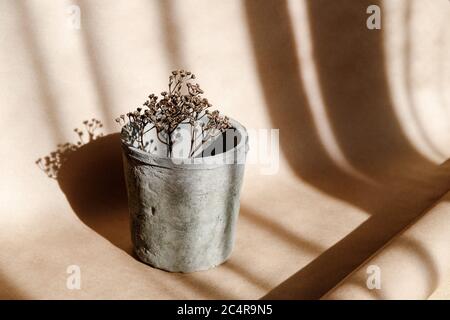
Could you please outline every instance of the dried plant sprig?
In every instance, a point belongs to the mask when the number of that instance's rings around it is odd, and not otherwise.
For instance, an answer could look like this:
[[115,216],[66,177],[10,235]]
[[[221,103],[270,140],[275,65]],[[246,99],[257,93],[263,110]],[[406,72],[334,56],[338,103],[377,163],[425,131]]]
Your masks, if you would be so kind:
[[[139,107],[135,111],[119,116],[116,120],[124,129],[126,143],[136,146],[143,151],[147,151],[153,142],[146,142],[144,138],[145,134],[154,129],[156,130],[155,135],[160,142],[167,147],[167,156],[172,157],[173,146],[177,141],[177,135],[174,134],[181,124],[187,124],[191,126],[191,140],[189,153],[189,157],[193,156],[197,150],[207,142],[226,130],[232,127],[227,117],[221,116],[217,110],[210,112],[206,110],[212,106],[206,98],[202,97],[203,92],[198,83],[191,82],[196,78],[194,74],[189,71],[181,70],[174,70],[169,77],[168,91],[163,91],[160,98],[154,94],[149,95],[148,99],[143,103],[143,107]],[[196,144],[197,140],[201,138],[201,144]],[[207,121],[202,120],[207,115]],[[201,131],[200,136],[197,136],[199,131]]]
[[[40,169],[46,173],[49,178],[57,179],[59,171],[61,167],[67,160],[69,155],[78,150],[82,146],[103,136],[103,133],[99,133],[97,130],[103,127],[103,125],[100,120],[94,119],[83,121],[84,129],[75,128],[74,131],[77,135],[78,139],[75,143],[68,142],[63,144],[57,144],[57,150],[52,152],[48,155],[40,158],[35,161],[36,165],[38,165]],[[87,140],[82,138],[87,136]]]

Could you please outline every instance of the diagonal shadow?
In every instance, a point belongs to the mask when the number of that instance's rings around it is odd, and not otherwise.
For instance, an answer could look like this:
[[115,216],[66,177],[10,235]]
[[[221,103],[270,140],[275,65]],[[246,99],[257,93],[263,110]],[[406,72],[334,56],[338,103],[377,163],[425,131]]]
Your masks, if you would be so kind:
[[73,210],[85,224],[115,245],[130,254],[132,253],[131,238],[129,232],[128,212],[126,190],[122,164],[120,138],[119,133],[115,133],[97,139],[82,146],[69,154],[59,170],[57,181]]
[[[63,156],[64,160],[61,164],[56,175],[58,183],[75,213],[85,224],[115,245],[132,255],[129,227],[128,211],[126,190],[123,172],[122,155],[120,137],[119,132],[102,137],[99,137],[92,141],[79,147],[74,151]],[[311,253],[321,252],[322,248],[312,244],[280,226],[274,225],[273,222],[243,207],[240,212],[242,218],[247,219],[261,228],[269,230],[272,235],[289,242]]]
[[[347,286],[351,286],[356,287],[364,293],[364,299],[376,299],[380,300],[395,299],[397,298],[389,292],[389,288],[393,288],[392,284],[388,286],[382,284],[381,289],[368,289],[366,282],[368,278],[359,272],[357,276],[345,281],[346,288],[341,288],[337,287],[337,290],[343,289],[344,291],[335,291],[333,290],[325,295],[322,299],[342,299],[340,292],[344,293],[344,298],[346,297],[345,292]],[[395,240],[395,251],[401,250],[408,253],[408,257],[403,259],[409,259],[414,256],[417,263],[423,266],[422,270],[439,270],[433,258],[426,248],[421,243],[414,239],[409,237],[403,237]],[[422,299],[428,298],[437,288],[439,284],[439,276],[437,272],[428,272],[426,275],[420,275],[426,277],[427,286],[425,295]],[[415,279],[411,277],[411,273],[407,275],[398,275],[399,279],[395,283],[395,287],[399,287],[408,288],[407,284]],[[386,266],[379,266],[382,271],[382,279],[384,274],[388,272],[392,274],[392,270],[388,270]]]
[[[367,211],[375,205],[373,200],[360,190],[369,190],[373,193],[380,192],[375,187],[348,174],[338,167],[335,163],[327,154],[315,127],[304,88],[300,78],[300,67],[298,62],[295,42],[286,1],[267,0],[262,7],[257,0],[250,0],[244,2],[247,21],[250,33],[260,81],[269,114],[275,127],[280,128],[280,145],[285,156],[291,166],[299,177],[327,193],[342,199],[349,200]],[[348,188],[342,188],[342,184],[348,186]],[[270,25],[266,21],[271,21]]]
[[358,206],[371,215],[363,224],[269,294],[267,298],[299,298],[316,299],[323,295],[422,213],[432,201],[448,190],[448,169],[438,167],[417,153],[404,135],[393,111],[386,79],[382,34],[365,29],[366,7],[379,1],[317,1],[307,1],[318,74],[332,128],[340,147],[353,166],[376,181],[378,185],[370,185],[342,171],[326,154],[313,123],[307,99],[299,76],[301,71],[299,65],[289,12],[286,1],[266,1],[262,7],[257,0],[243,2],[260,80],[269,113],[275,126],[281,130],[280,143],[290,165],[302,180],[331,195]]
[[106,82],[108,75],[101,67],[102,64],[100,62],[102,58],[96,44],[101,43],[92,34],[92,30],[94,25],[95,19],[92,15],[91,10],[89,10],[87,1],[81,0],[74,0],[74,4],[80,7],[80,11],[82,15],[82,24],[80,29],[82,45],[85,52],[85,56],[95,90],[97,93],[99,103],[99,107],[103,115],[103,117],[106,121],[106,125],[110,126],[112,119],[116,118],[111,109],[114,104],[110,94],[108,93],[108,89]]
[[17,18],[20,24],[21,34],[24,39],[24,43],[32,65],[36,81],[43,107],[44,107],[48,118],[46,119],[53,132],[55,139],[59,139],[64,136],[60,125],[57,102],[52,94],[52,91],[49,85],[50,80],[46,68],[47,66],[45,56],[37,39],[36,28],[33,24],[33,20],[28,5],[25,1],[13,1],[14,5],[16,6]]
[[166,53],[169,61],[172,66],[174,66],[173,69],[178,69],[182,66],[185,66],[185,60],[180,48],[179,27],[177,23],[176,14],[173,0],[166,0],[164,1],[158,1],[157,4],[159,10],[159,14],[160,24],[162,28],[164,34],[163,39]]

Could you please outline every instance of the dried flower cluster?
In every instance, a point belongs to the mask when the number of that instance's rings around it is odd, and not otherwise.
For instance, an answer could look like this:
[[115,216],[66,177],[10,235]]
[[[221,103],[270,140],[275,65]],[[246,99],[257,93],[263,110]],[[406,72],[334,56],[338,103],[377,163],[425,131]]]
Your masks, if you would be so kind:
[[57,150],[52,152],[48,155],[44,157],[40,158],[35,162],[50,178],[57,179],[58,177],[58,173],[61,167],[67,159],[69,155],[77,150],[82,146],[103,136],[103,134],[95,132],[99,129],[103,127],[103,125],[99,120],[95,119],[83,121],[84,129],[80,129],[76,128],[74,130],[78,137],[78,141],[74,143],[66,143],[57,145]]
[[182,124],[190,125],[191,133],[190,149],[188,154],[191,158],[204,144],[231,127],[231,125],[228,118],[220,115],[218,110],[211,112],[207,109],[212,106],[207,99],[202,97],[203,91],[198,84],[191,81],[195,79],[195,75],[188,71],[178,70],[173,72],[169,77],[169,82],[168,91],[162,92],[160,98],[154,94],[150,95],[143,105],[135,110],[117,118],[116,122],[122,125],[126,134],[125,138],[128,144],[133,145],[144,151],[151,151],[151,145],[154,140],[145,141],[145,134],[152,130],[156,130],[155,136],[162,144],[166,146],[168,157],[172,157],[173,144],[177,143],[177,137],[176,130],[179,130]]

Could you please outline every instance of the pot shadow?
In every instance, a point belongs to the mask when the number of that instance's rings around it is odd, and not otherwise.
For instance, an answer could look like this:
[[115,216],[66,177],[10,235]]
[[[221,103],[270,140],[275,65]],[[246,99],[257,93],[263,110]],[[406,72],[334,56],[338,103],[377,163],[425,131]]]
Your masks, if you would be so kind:
[[69,153],[59,169],[57,180],[70,205],[81,221],[116,246],[132,255],[132,247],[129,228],[126,186],[123,171],[120,138],[119,133],[114,133],[94,140]]

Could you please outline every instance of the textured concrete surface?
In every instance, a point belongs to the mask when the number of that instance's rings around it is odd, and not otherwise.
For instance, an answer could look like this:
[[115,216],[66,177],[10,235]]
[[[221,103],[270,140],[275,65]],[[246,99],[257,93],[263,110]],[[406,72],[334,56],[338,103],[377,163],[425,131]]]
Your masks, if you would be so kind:
[[171,159],[152,155],[124,144],[124,166],[127,185],[130,212],[132,241],[136,255],[143,261],[155,267],[174,272],[191,272],[209,269],[223,263],[230,255],[234,244],[236,224],[239,211],[239,200],[245,165],[243,163],[247,146],[247,139],[240,139],[240,143],[232,150],[206,158],[197,158],[190,163],[174,163]]

